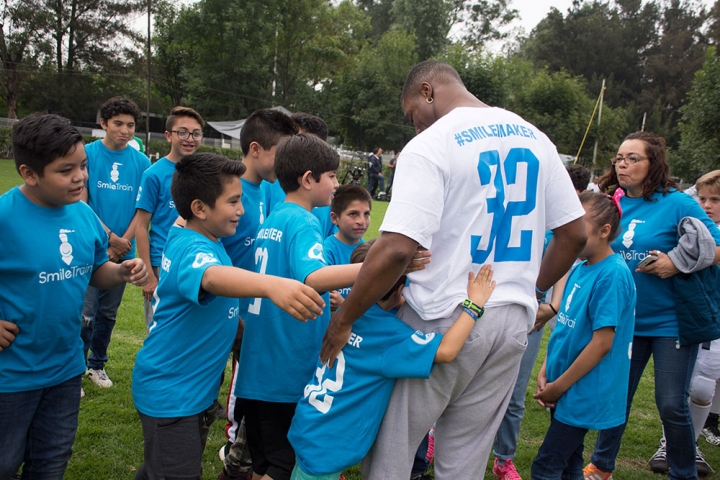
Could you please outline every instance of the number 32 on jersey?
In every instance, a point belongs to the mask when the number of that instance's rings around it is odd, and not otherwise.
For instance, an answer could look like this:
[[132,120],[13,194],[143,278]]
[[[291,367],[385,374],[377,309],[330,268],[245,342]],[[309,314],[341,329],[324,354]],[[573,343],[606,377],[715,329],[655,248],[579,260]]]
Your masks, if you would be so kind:
[[[487,198],[487,212],[492,215],[492,227],[487,239],[487,248],[479,249],[481,242],[486,235],[471,235],[471,253],[474,264],[484,264],[494,248],[494,262],[529,261],[531,257],[533,234],[533,230],[520,230],[520,241],[518,246],[509,246],[512,235],[513,218],[529,215],[536,208],[539,166],[539,160],[531,150],[523,148],[512,148],[502,160],[498,151],[493,150],[480,153],[477,169],[481,186],[493,185],[496,196]],[[524,186],[525,196],[523,200],[506,202],[506,187],[516,184],[521,192]],[[527,172],[524,185],[520,185],[523,179],[518,179],[518,166],[522,163],[526,164]]]

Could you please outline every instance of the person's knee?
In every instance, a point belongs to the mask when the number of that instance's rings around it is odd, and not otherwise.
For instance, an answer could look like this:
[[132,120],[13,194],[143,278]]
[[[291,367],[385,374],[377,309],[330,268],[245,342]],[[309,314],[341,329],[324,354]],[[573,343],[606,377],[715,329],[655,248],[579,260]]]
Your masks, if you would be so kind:
[[693,379],[690,386],[690,398],[695,404],[704,406],[711,404],[714,396],[717,381],[701,375],[697,375]]

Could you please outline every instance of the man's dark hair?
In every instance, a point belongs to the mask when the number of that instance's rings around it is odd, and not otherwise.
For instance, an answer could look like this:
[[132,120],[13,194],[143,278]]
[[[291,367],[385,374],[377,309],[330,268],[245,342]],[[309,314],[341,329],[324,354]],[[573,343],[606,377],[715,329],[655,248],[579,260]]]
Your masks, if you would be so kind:
[[58,158],[73,154],[78,144],[83,142],[82,136],[76,128],[70,124],[70,120],[55,114],[34,113],[17,122],[13,127],[11,136],[13,157],[19,174],[21,165],[25,165],[40,177],[44,176],[44,168]]
[[328,128],[326,122],[321,118],[314,115],[302,112],[297,112],[292,114],[290,118],[298,125],[299,129],[304,131],[304,133],[310,133],[320,138],[325,141],[327,141],[328,133]]
[[426,82],[437,81],[446,83],[453,82],[463,84],[462,80],[458,72],[451,66],[445,63],[437,61],[425,61],[419,63],[412,68],[407,77],[401,95],[401,104],[403,104],[408,96],[414,94],[419,94],[421,82]]
[[565,167],[570,177],[574,187],[576,191],[582,192],[586,190],[590,180],[591,174],[590,170],[581,165],[576,164]]
[[376,156],[380,149],[379,147],[378,147],[374,147],[372,150],[372,154]]
[[243,154],[247,156],[251,142],[257,142],[263,149],[268,150],[277,145],[282,137],[291,136],[298,133],[298,126],[292,119],[281,111],[270,109],[261,109],[252,113],[245,121],[242,126],[240,134],[240,143]]
[[331,205],[331,211],[339,216],[346,210],[351,203],[357,200],[368,203],[369,207],[372,208],[372,198],[367,190],[367,189],[358,185],[349,184],[345,185],[341,185],[335,192]]
[[140,117],[140,111],[136,103],[122,96],[115,96],[106,101],[100,108],[100,117],[106,124],[113,117],[118,115],[125,114],[132,116],[136,124]]
[[311,134],[304,133],[290,137],[278,145],[275,156],[275,173],[282,188],[286,193],[296,191],[300,186],[297,179],[302,176],[310,170],[315,181],[319,181],[322,174],[329,171],[337,170],[339,163],[339,154],[325,142]]
[[191,205],[194,200],[198,199],[213,209],[217,199],[222,195],[225,185],[235,177],[239,178],[245,171],[246,167],[242,162],[230,160],[220,155],[209,153],[195,153],[184,157],[176,164],[171,186],[171,193],[177,211],[186,221],[193,217]]
[[171,111],[166,120],[166,131],[170,133],[180,117],[189,117],[195,119],[200,125],[202,130],[205,126],[205,122],[199,113],[193,109],[189,107],[179,106],[175,106]]
[[[350,258],[350,264],[364,262],[369,251],[378,238],[374,238],[357,246],[353,251]],[[381,301],[387,300],[400,286],[406,284],[407,276],[403,274],[392,287],[381,299]]]

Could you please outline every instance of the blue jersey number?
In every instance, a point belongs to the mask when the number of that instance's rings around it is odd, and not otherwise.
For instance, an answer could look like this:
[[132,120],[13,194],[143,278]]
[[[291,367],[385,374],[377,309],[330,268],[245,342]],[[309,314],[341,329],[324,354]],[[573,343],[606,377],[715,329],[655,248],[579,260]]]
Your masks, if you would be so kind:
[[[494,262],[519,261],[529,261],[531,257],[533,230],[521,230],[520,235],[520,245],[513,247],[509,246],[511,235],[513,217],[525,216],[532,212],[536,207],[539,161],[532,151],[524,148],[514,148],[509,151],[503,162],[500,157],[499,152],[494,150],[481,153],[477,167],[481,185],[486,186],[492,184],[495,190],[495,197],[487,197],[487,212],[493,215],[492,225],[486,249],[478,249],[483,235],[471,235],[471,255],[475,264],[484,264],[491,252],[495,248]],[[525,163],[527,167],[527,178],[525,186],[525,199],[521,201],[509,201],[505,206],[505,185],[514,185],[518,182],[517,175],[519,163]]]

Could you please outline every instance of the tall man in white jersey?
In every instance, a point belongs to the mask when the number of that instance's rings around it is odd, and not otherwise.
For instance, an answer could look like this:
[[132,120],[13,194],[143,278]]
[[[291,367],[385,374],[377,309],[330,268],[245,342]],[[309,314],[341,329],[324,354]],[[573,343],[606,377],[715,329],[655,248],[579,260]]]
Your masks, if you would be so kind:
[[[419,134],[403,149],[403,159],[396,173],[393,198],[381,227],[381,236],[367,258],[343,307],[333,316],[322,346],[321,359],[332,361],[350,336],[353,322],[391,287],[410,261],[418,245],[432,251],[432,261],[425,270],[411,274],[411,284],[403,291],[407,301],[397,315],[408,325],[426,333],[445,332],[462,311],[467,273],[488,262],[492,265],[497,286],[481,317],[455,362],[435,366],[429,380],[398,379],[375,445],[363,463],[363,478],[376,480],[409,478],[414,453],[429,428],[435,423],[435,475],[438,480],[474,479],[484,471],[496,432],[512,392],[528,333],[534,322],[538,294],[550,288],[570,267],[586,242],[583,210],[554,145],[538,129],[511,112],[487,106],[466,90],[457,72],[447,64],[429,61],[416,65],[409,74],[402,93],[402,109]],[[555,231],[541,267],[545,229]]]

